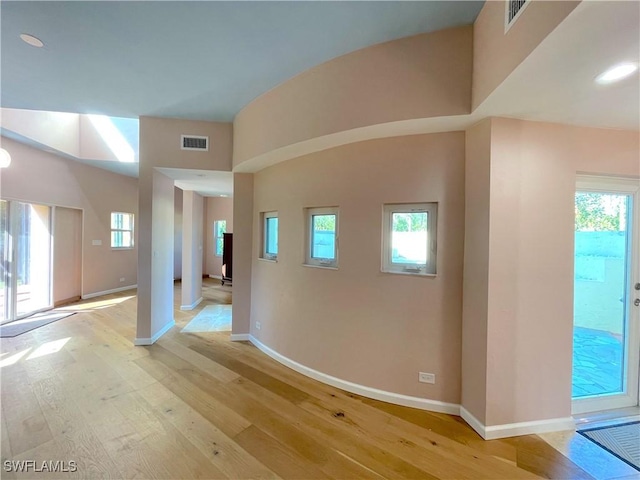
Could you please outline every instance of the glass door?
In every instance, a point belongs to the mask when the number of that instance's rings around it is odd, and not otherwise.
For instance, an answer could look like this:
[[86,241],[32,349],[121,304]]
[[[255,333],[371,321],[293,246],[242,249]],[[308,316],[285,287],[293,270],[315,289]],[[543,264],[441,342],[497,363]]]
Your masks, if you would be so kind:
[[640,296],[636,286],[638,282],[638,253],[637,236],[638,214],[638,181],[596,179],[596,177],[579,179],[575,199],[574,301],[574,328],[572,393],[574,414],[633,406],[638,404],[638,352],[640,348],[638,330],[640,308],[633,301]]
[[4,323],[11,319],[9,308],[9,293],[10,271],[9,253],[10,249],[9,224],[9,208],[7,200],[0,200],[0,324]]
[[2,283],[2,297],[0,303],[2,323],[22,318],[51,307],[51,272],[52,249],[51,226],[51,207],[14,201],[2,200],[0,204],[0,236],[2,256],[2,269],[0,276]]

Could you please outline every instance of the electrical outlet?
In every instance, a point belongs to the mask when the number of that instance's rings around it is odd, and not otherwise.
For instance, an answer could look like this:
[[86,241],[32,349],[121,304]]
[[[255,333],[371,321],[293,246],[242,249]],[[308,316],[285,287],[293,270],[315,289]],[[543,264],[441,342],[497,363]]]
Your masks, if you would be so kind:
[[419,382],[424,383],[435,384],[435,374],[431,373],[419,372]]
[[125,277],[121,277],[119,280],[120,282],[124,282],[125,281]]
[[256,330],[257,328],[258,330],[261,329],[261,322],[257,321],[255,323]]

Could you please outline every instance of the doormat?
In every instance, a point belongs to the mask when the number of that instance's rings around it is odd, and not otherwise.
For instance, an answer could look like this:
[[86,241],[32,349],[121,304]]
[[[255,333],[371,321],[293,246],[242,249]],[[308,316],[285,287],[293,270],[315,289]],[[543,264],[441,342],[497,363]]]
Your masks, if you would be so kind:
[[595,443],[631,466],[640,471],[640,421],[636,421],[620,425],[581,430],[577,432]]
[[45,325],[62,319],[75,314],[75,312],[43,312],[45,313],[36,314],[29,317],[11,322],[4,325],[0,326],[0,338],[8,338],[17,336]]
[[232,305],[208,305],[193,318],[181,331],[194,333],[199,332],[231,331],[232,310]]

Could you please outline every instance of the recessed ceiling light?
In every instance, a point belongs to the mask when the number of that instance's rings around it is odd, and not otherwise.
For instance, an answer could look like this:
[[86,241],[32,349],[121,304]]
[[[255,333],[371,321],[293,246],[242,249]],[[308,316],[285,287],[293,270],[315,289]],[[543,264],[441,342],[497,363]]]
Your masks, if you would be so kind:
[[28,44],[35,47],[40,48],[44,46],[44,43],[39,39],[34,36],[33,36],[29,34],[23,33],[19,35],[21,39]]
[[228,197],[228,195],[225,195],[221,194],[220,197]]
[[615,82],[629,76],[638,70],[638,65],[634,63],[627,62],[616,65],[610,68],[601,74],[596,78],[596,82],[602,84],[607,84]]

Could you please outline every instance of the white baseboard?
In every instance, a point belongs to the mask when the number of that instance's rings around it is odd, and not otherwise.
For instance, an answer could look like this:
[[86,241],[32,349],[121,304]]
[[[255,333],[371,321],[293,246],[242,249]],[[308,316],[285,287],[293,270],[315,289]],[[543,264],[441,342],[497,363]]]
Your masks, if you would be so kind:
[[184,311],[193,310],[197,305],[203,301],[203,297],[200,297],[200,298],[190,305],[182,305],[180,306],[180,310]]
[[460,415],[483,439],[488,440],[524,435],[545,433],[554,431],[575,430],[575,422],[573,417],[568,417],[508,424],[485,426],[462,406],[460,408]]
[[251,341],[250,334],[231,334],[230,339],[232,341]]
[[472,428],[484,439],[486,439],[486,430],[484,424],[481,422],[467,410],[462,406],[460,406],[460,415],[463,420]]
[[266,354],[277,361],[302,374],[326,384],[363,396],[390,403],[436,412],[456,415],[460,415],[460,405],[399,394],[357,384],[314,370],[290,359],[280,354],[269,347],[263,344],[253,336],[249,335],[249,341]]
[[137,284],[134,285],[126,286],[113,289],[104,291],[96,292],[88,294],[85,294],[80,297],[83,299],[88,299],[109,294],[116,293],[123,291],[134,289],[137,289]]
[[210,279],[211,278],[221,280],[222,280],[222,277],[218,275],[208,275]]
[[157,340],[174,326],[176,321],[172,320],[166,324],[166,325],[150,338],[137,338],[133,341],[135,346],[140,346],[151,345],[157,341]]

